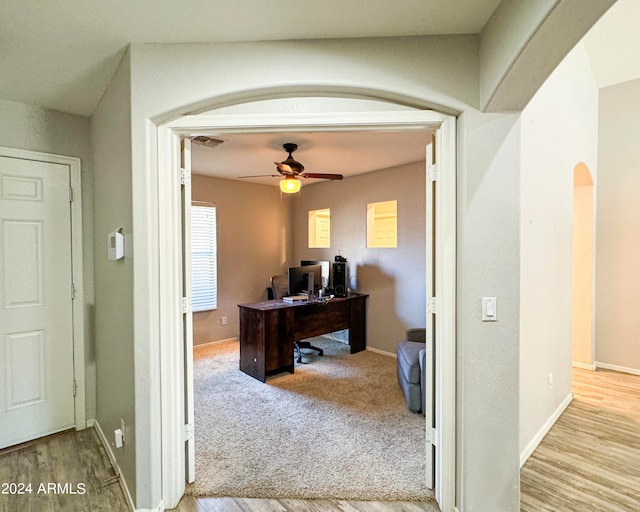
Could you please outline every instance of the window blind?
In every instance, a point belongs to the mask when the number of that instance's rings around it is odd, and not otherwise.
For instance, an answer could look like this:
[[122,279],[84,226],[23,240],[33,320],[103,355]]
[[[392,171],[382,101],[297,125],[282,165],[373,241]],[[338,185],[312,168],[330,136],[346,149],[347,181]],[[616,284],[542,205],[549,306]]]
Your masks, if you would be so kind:
[[217,308],[217,257],[216,206],[192,206],[191,213],[191,238],[192,250],[191,255],[192,277],[192,308],[193,312],[212,310]]

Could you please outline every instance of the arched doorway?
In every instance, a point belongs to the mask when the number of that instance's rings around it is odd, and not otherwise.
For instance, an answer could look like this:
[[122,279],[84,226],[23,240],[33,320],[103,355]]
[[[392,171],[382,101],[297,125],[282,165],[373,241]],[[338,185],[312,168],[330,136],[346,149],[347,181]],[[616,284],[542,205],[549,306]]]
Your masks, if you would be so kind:
[[175,278],[181,267],[175,245],[180,233],[180,218],[176,215],[179,210],[180,193],[171,177],[176,175],[178,139],[181,134],[193,135],[213,127],[218,131],[253,130],[279,130],[286,126],[288,130],[330,129],[347,130],[366,126],[374,130],[413,126],[432,128],[436,134],[436,154],[439,155],[436,185],[438,201],[436,205],[438,222],[435,239],[436,248],[435,256],[443,265],[435,267],[441,271],[441,279],[436,281],[436,293],[438,300],[438,315],[436,319],[436,384],[436,428],[427,430],[438,449],[436,460],[436,500],[447,510],[453,502],[455,483],[455,277],[455,238],[449,235],[455,232],[455,118],[431,111],[410,112],[350,113],[345,116],[329,115],[325,116],[275,117],[248,116],[244,119],[232,118],[227,125],[216,119],[186,117],[159,128],[158,158],[160,198],[163,205],[171,205],[160,212],[162,231],[160,250],[163,302],[166,307],[165,321],[168,327],[161,332],[163,387],[163,415],[165,422],[163,440],[164,495],[167,502],[172,502],[181,495],[184,488],[184,475],[180,461],[184,459],[184,424],[179,421],[184,407],[182,354],[176,353],[177,348],[172,341],[180,328],[172,304],[181,297]]
[[594,248],[594,198],[593,181],[590,171],[584,163],[580,162],[573,169],[573,237],[572,270],[572,362],[574,366],[591,369],[595,369],[594,316],[593,298]]

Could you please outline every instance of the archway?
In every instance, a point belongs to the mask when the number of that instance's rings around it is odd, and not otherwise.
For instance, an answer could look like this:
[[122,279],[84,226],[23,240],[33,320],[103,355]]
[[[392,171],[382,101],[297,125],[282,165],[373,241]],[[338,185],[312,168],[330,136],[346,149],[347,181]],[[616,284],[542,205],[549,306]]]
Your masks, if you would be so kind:
[[176,172],[178,139],[180,134],[194,135],[211,129],[235,131],[278,130],[285,127],[289,130],[332,129],[348,130],[365,126],[375,130],[416,126],[428,127],[436,131],[436,152],[439,156],[436,186],[438,193],[440,211],[436,239],[436,256],[441,262],[442,279],[436,283],[438,303],[436,350],[436,381],[439,385],[435,395],[440,407],[435,430],[427,429],[440,449],[436,467],[442,477],[436,479],[436,497],[443,508],[448,509],[453,504],[455,483],[455,300],[455,238],[449,235],[455,232],[455,118],[431,111],[350,113],[345,116],[330,114],[326,116],[303,115],[295,118],[279,116],[248,116],[226,120],[188,117],[158,127],[159,135],[158,141],[159,197],[161,204],[172,206],[159,211],[162,237],[160,244],[161,289],[165,291],[161,314],[167,326],[161,332],[163,391],[163,439],[164,497],[166,502],[172,502],[182,494],[184,479],[179,460],[184,460],[184,447],[179,444],[183,440],[184,424],[178,421],[183,407],[183,375],[182,356],[176,353],[175,341],[181,329],[172,304],[181,300],[175,277],[180,272],[181,262],[175,245],[180,233],[180,218],[175,214],[179,211],[180,189],[172,179]]
[[594,196],[593,180],[588,167],[581,162],[574,167],[573,174],[573,242],[572,265],[572,365],[583,368],[595,369],[595,352],[593,292],[594,275]]

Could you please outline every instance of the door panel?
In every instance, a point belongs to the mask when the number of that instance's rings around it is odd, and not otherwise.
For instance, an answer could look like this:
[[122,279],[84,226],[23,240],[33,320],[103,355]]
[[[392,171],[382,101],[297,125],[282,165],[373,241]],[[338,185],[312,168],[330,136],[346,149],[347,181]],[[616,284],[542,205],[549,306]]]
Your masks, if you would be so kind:
[[194,418],[193,354],[193,314],[191,309],[192,283],[191,252],[192,248],[191,237],[191,203],[192,199],[191,184],[191,141],[183,138],[181,150],[181,166],[188,177],[184,182],[181,189],[182,195],[181,199],[182,207],[182,233],[183,243],[182,247],[183,261],[183,297],[186,297],[187,303],[183,317],[184,356],[185,366],[184,371],[185,377],[185,423],[190,426],[191,435],[187,436],[185,451],[185,474],[187,483],[193,483],[195,479],[195,441],[193,432]]
[[69,196],[70,176],[68,166],[6,157],[0,158],[0,448],[12,445],[74,426],[73,374],[73,350],[71,224]]
[[[426,163],[427,169],[426,192],[426,250],[427,302],[428,306],[426,314],[426,341],[427,351],[425,359],[425,408],[424,412],[427,432],[434,432],[435,422],[434,412],[435,406],[435,372],[434,372],[436,328],[435,316],[431,299],[436,297],[436,268],[435,249],[436,233],[435,229],[436,207],[435,182],[430,179],[431,171],[434,164],[434,151],[433,144],[428,144],[426,148]],[[435,476],[435,444],[427,440],[426,453],[426,476],[428,488],[433,489]],[[431,439],[431,434],[426,437]]]

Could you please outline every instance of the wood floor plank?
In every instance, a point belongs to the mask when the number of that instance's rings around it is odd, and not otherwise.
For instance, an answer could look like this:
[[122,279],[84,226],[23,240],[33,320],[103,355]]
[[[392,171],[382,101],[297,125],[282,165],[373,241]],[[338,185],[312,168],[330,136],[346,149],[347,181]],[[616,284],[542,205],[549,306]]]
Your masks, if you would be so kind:
[[640,376],[608,371],[593,371],[573,369],[573,401],[551,429],[523,467],[521,471],[521,511],[526,512],[560,511],[565,512],[634,512],[640,510],[640,405]]
[[[177,512],[306,512],[440,512],[436,502],[380,502],[346,501],[315,500],[279,499],[238,498],[195,498],[186,495],[175,510]],[[194,500],[198,508],[194,508]]]
[[121,488],[117,483],[105,486],[104,481],[115,474],[93,428],[77,432],[72,431],[44,438],[0,452],[0,473],[1,481],[17,484],[31,484],[31,492],[20,495],[0,495],[0,512],[129,512],[128,506]]

